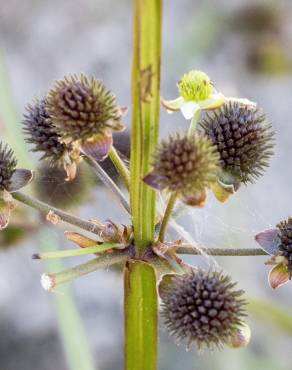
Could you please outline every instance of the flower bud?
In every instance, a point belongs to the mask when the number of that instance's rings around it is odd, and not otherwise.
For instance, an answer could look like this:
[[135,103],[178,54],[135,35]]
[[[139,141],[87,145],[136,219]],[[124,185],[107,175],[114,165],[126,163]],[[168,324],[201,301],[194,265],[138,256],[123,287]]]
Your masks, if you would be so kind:
[[162,315],[171,334],[181,341],[186,341],[188,345],[195,344],[199,350],[206,347],[212,349],[229,343],[231,339],[235,336],[241,326],[243,316],[245,316],[245,311],[244,307],[246,303],[242,297],[243,291],[234,289],[236,284],[231,282],[230,278],[221,272],[211,271],[205,271],[201,269],[195,269],[189,273],[181,275],[165,275],[160,284],[159,290],[162,301]]

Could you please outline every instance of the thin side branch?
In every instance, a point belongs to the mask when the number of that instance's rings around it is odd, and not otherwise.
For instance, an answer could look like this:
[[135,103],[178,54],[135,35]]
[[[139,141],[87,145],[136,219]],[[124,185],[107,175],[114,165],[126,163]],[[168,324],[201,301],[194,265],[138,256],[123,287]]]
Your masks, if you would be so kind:
[[42,275],[41,282],[44,289],[48,291],[52,291],[53,289],[60,285],[71,281],[77,278],[88,274],[102,268],[107,268],[113,264],[125,262],[130,257],[129,251],[125,250],[120,251],[116,250],[109,254],[105,254],[98,257],[89,261],[76,266],[57,273],[46,273]]
[[52,212],[60,218],[60,220],[69,224],[73,225],[97,235],[99,235],[102,230],[99,226],[93,223],[72,215],[59,209],[49,205],[36,199],[21,192],[17,191],[12,193],[13,198],[20,202],[47,214],[50,212]]
[[118,199],[120,203],[126,211],[126,212],[130,214],[130,208],[129,204],[125,198],[123,194],[119,188],[103,169],[99,164],[99,163],[94,160],[95,159],[90,156],[84,155],[84,158],[92,168],[98,177],[106,186],[110,188],[110,189],[113,193]]
[[115,148],[112,146],[109,153],[109,156],[116,169],[122,178],[127,189],[129,190],[130,186],[130,174],[128,169],[124,162],[119,155]]
[[165,237],[166,230],[175,204],[177,198],[177,194],[176,193],[172,193],[174,194],[171,194],[164,214],[160,228],[160,231],[158,239],[161,242],[163,242]]
[[209,248],[205,248],[199,249],[191,245],[186,245],[179,246],[179,248],[175,251],[180,254],[193,255],[200,255],[205,254],[213,256],[261,256],[268,255],[265,251],[260,248]]

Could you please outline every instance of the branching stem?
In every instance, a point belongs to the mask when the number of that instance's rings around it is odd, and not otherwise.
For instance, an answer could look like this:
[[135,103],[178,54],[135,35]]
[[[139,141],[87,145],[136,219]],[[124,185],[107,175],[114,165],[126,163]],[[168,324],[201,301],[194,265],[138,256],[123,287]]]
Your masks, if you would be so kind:
[[221,248],[197,248],[194,246],[186,244],[187,245],[182,245],[175,251],[180,254],[195,255],[200,255],[205,254],[213,256],[261,256],[268,255],[265,251],[260,248],[225,248],[227,249]]
[[98,225],[80,218],[72,215],[59,209],[49,205],[36,199],[21,192],[17,191],[10,194],[16,199],[16,200],[47,214],[51,211],[52,212],[59,217],[61,221],[65,222],[78,227],[82,229],[90,232],[94,234],[99,235],[102,230]]
[[177,195],[178,194],[174,193],[172,195],[171,193],[165,212],[162,221],[159,234],[158,241],[163,242],[164,240],[167,227],[169,221],[173,210],[174,208],[177,197]]
[[99,163],[94,160],[91,156],[85,155],[84,158],[89,164],[91,166],[95,173],[98,177],[113,193],[118,199],[121,204],[126,211],[126,212],[130,214],[130,207],[122,192],[119,188],[99,164]]
[[129,190],[130,184],[130,176],[129,171],[123,160],[121,158],[115,148],[114,149],[113,145],[109,153],[109,156],[115,167],[118,172],[122,178],[127,189]]

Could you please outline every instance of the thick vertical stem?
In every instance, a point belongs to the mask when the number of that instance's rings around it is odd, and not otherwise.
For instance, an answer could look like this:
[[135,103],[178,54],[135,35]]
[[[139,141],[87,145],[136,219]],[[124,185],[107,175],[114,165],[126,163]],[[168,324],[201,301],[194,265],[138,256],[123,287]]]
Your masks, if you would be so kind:
[[135,237],[136,244],[141,251],[153,240],[155,224],[155,218],[156,196],[154,191],[142,181],[143,177],[149,172],[154,151],[158,140],[159,130],[160,92],[160,70],[161,48],[161,30],[162,0],[133,0],[134,10],[134,35],[132,77],[132,126],[131,149],[131,205]]
[[152,266],[140,261],[131,261],[126,264],[124,276],[125,314],[125,330],[126,334],[125,349],[125,370],[155,370],[157,359],[157,317],[158,313],[155,272]]
[[[132,219],[134,230],[134,236],[137,255],[141,256],[147,246],[153,242],[155,225],[156,209],[156,193],[142,181],[144,176],[149,172],[155,148],[158,141],[159,129],[160,94],[161,25],[162,7],[162,0],[133,0],[133,14],[134,26],[132,80],[132,124],[130,174],[130,195]],[[155,370],[157,365],[157,300],[156,277],[153,267],[141,261],[127,262],[124,275],[125,287],[125,370]]]

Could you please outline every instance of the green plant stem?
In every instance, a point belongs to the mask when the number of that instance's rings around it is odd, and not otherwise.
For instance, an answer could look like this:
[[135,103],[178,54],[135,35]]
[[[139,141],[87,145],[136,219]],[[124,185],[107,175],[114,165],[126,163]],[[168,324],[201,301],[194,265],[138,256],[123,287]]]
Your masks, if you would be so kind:
[[176,253],[190,255],[200,255],[205,254],[213,256],[261,256],[268,255],[265,251],[260,248],[225,248],[227,249],[219,248],[197,248],[194,246],[186,244],[187,245],[181,245],[176,251]]
[[[65,270],[55,273],[49,273],[43,274],[42,278],[43,286],[46,290],[52,290],[58,286],[65,283],[69,282],[77,278],[88,274],[102,268],[106,268],[114,264],[124,262],[128,259],[130,255],[128,250],[115,250],[111,253],[103,254],[98,257],[91,260],[87,262]],[[50,283],[47,285],[48,281]]]
[[129,204],[125,198],[123,194],[119,188],[103,169],[99,164],[99,163],[94,160],[95,159],[90,156],[86,155],[84,155],[84,159],[87,161],[94,171],[98,177],[112,192],[117,198],[121,204],[128,214],[130,213],[130,208]]
[[115,167],[118,172],[122,178],[127,189],[129,190],[130,186],[130,174],[128,169],[124,162],[119,155],[115,148],[114,149],[113,145],[109,153],[109,156]]
[[157,323],[158,309],[155,272],[153,267],[141,261],[130,261],[125,265],[124,278],[124,293],[125,315],[125,331],[127,334],[125,344],[125,370],[155,370],[157,358]]
[[172,193],[170,196],[162,221],[159,234],[158,241],[163,242],[164,240],[167,227],[169,221],[173,210],[174,208],[177,197],[177,195],[176,193]]
[[61,221],[65,222],[97,235],[99,235],[102,230],[98,225],[75,216],[49,205],[34,198],[19,191],[11,193],[14,199],[42,212],[46,214],[52,212],[59,217]]
[[131,142],[131,159],[130,163],[131,183],[130,194],[135,243],[141,255],[146,247],[153,241],[154,237],[156,210],[156,192],[142,181],[144,177],[150,170],[154,152],[158,141],[159,131],[160,95],[160,73],[161,51],[161,34],[162,0],[133,0],[134,18],[134,28],[132,78],[132,119]]
[[34,254],[32,258],[35,259],[47,260],[48,259],[56,259],[81,256],[91,254],[97,254],[102,253],[111,249],[122,249],[126,247],[125,245],[121,244],[106,243],[102,243],[95,246],[82,248],[78,249],[58,250],[56,251],[46,251],[42,253],[38,254]]
[[199,111],[196,111],[191,121],[188,132],[188,136],[190,136],[195,133],[197,127],[197,123],[199,122],[201,115],[201,110],[197,110]]
[[[130,199],[136,254],[141,256],[145,250],[154,240],[156,212],[156,194],[154,190],[143,182],[143,178],[150,170],[154,152],[158,141],[159,131],[160,96],[161,33],[162,25],[162,0],[133,0],[133,53],[132,76],[132,119],[130,173]],[[125,270],[125,299],[124,303],[125,315],[125,370],[155,370],[157,365],[157,301],[156,276],[153,267],[142,262],[129,262]]]

